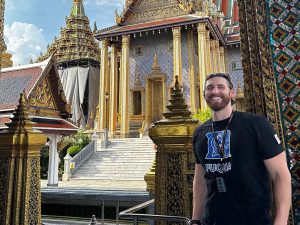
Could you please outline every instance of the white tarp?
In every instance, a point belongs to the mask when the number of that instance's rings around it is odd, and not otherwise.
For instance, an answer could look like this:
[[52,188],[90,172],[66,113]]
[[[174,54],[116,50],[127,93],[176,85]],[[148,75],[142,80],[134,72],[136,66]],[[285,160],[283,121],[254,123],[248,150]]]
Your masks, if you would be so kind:
[[[82,106],[83,105],[85,90],[86,90],[88,78],[94,77],[94,86],[92,91],[90,87],[89,100],[89,116],[90,114],[90,110],[94,111],[97,105],[98,97],[96,99],[92,99],[93,104],[90,104],[90,100],[91,92],[95,92],[95,87],[97,91],[100,84],[96,84],[99,83],[99,74],[99,69],[92,67],[82,67],[79,66],[75,67],[67,68],[63,69],[59,69],[59,73],[64,90],[67,100],[71,105],[72,121],[76,124],[82,127],[86,127],[86,119],[84,118]],[[91,93],[95,96],[96,93]],[[91,82],[88,83],[91,85]]]

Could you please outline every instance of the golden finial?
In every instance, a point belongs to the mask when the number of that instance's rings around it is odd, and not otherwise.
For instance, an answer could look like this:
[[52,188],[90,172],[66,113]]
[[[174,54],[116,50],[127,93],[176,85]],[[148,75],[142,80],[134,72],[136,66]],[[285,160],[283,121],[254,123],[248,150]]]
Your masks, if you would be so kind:
[[156,51],[153,59],[152,71],[153,70],[160,70],[160,67],[158,61],[158,57],[156,53]]
[[29,115],[28,110],[28,99],[27,101],[25,90],[21,93],[20,94],[19,103],[16,110],[15,110],[13,114],[13,118],[11,118],[12,123],[6,123],[6,124],[9,128],[9,130],[17,130],[21,131],[25,129],[30,129],[33,127],[34,123],[32,122],[31,121],[28,116]]
[[96,22],[95,20],[94,25],[93,33],[96,33],[98,29],[97,26]]
[[124,18],[118,14],[117,9],[115,11],[115,20],[118,26],[120,24],[124,21]]

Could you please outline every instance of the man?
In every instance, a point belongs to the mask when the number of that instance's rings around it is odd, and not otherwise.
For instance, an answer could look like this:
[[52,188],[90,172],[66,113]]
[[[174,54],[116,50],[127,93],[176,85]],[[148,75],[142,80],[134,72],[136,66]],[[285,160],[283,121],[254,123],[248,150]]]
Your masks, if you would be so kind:
[[[269,122],[263,117],[255,114],[233,111],[232,102],[235,94],[231,80],[228,74],[219,73],[206,76],[204,97],[212,112],[212,119],[199,126],[194,133],[193,144],[196,159],[193,189],[193,211],[192,224],[219,225],[287,225],[288,217],[291,202],[291,177],[287,166],[285,154],[280,144],[280,140]],[[270,214],[271,204],[270,176],[272,181],[275,207],[275,221],[271,222]]]

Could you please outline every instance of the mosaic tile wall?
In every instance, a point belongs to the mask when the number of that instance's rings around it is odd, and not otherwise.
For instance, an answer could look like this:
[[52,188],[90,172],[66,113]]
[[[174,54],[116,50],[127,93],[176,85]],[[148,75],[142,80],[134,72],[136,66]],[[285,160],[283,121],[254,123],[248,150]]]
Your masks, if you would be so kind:
[[293,203],[295,224],[300,224],[300,142],[300,131],[299,127],[300,121],[300,66],[299,62],[300,56],[300,35],[299,30],[300,24],[299,19],[300,1],[296,0],[283,0],[279,1],[271,0],[268,3],[268,14],[270,34],[270,40],[274,64],[274,68],[278,91],[278,96],[280,104],[282,127],[283,128],[286,148],[288,153],[290,166],[293,179]]
[[240,48],[235,46],[231,47],[229,47],[225,49],[225,56],[226,72],[230,74],[234,87],[235,90],[237,90],[238,84],[239,83],[241,88],[243,89],[244,81],[243,76],[243,72],[241,63]]
[[[130,60],[129,64],[130,76],[130,88],[132,88],[134,84],[135,77],[136,71],[138,71],[142,85],[145,87],[145,77],[150,74],[152,68],[154,55],[156,53],[158,57],[158,61],[162,72],[166,75],[167,79],[166,81],[167,87],[172,83],[173,79],[173,51],[168,47],[169,43],[172,43],[173,37],[170,29],[166,31],[162,30],[159,34],[156,30],[154,34],[152,32],[148,32],[148,35],[143,34],[143,36],[136,35],[136,37],[131,37]],[[188,54],[187,43],[187,34],[185,30],[182,30],[182,37],[181,41],[182,45],[182,67],[183,87],[186,100],[186,103],[189,104],[189,90],[190,92],[189,83]],[[143,56],[134,56],[134,46],[142,46],[143,52]]]

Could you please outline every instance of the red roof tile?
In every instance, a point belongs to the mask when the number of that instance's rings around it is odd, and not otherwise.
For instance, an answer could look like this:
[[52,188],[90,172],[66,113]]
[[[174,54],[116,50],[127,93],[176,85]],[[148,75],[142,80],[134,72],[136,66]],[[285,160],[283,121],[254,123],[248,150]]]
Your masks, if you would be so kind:
[[19,70],[17,66],[15,70],[11,69],[7,70],[3,70],[0,75],[0,88],[1,92],[0,101],[0,110],[9,109],[14,109],[19,101],[20,94],[24,89],[27,96],[28,96],[36,83],[42,75],[43,70],[40,66],[38,67],[26,68],[20,69]]
[[[35,124],[33,128],[36,129],[46,132],[70,133],[76,132],[78,129],[78,127],[67,121],[63,119],[59,118],[38,117],[37,117],[33,117],[32,121],[36,123]],[[8,127],[4,124],[10,122],[10,115],[6,115],[1,117],[0,118],[0,129],[4,129]]]

